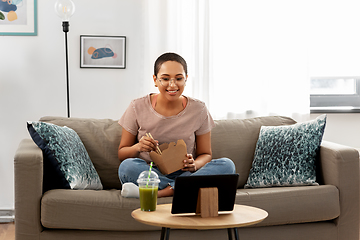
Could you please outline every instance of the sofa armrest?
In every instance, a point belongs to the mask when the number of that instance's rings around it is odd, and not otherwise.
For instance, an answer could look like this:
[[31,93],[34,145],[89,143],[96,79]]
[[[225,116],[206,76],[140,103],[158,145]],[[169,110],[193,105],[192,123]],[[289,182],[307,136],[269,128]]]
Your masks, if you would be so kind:
[[18,240],[25,240],[39,239],[42,229],[40,215],[40,208],[42,193],[43,169],[43,156],[42,152],[31,139],[23,139],[21,142],[15,154],[14,161],[15,187],[15,238]]
[[334,221],[338,226],[338,239],[359,239],[359,153],[356,149],[334,143],[323,141],[323,142],[320,148],[320,166],[323,183],[336,186],[339,190],[340,196],[339,195],[340,205],[340,216]]

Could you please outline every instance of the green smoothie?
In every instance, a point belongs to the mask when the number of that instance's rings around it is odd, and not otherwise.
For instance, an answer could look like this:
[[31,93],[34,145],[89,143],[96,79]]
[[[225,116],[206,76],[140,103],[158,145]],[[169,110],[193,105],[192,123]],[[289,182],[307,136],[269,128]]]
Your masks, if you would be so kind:
[[156,209],[157,201],[157,197],[158,187],[148,186],[149,187],[143,186],[145,187],[139,187],[140,206],[142,211],[155,211]]

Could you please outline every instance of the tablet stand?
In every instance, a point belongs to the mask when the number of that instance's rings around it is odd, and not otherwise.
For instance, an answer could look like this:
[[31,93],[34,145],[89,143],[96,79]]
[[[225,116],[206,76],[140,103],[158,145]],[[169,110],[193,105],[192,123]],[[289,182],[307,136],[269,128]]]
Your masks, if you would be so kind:
[[210,217],[214,217],[218,216],[218,188],[216,187],[211,187],[209,188],[200,188],[198,194],[197,205],[196,210],[196,214],[200,214],[202,218]]

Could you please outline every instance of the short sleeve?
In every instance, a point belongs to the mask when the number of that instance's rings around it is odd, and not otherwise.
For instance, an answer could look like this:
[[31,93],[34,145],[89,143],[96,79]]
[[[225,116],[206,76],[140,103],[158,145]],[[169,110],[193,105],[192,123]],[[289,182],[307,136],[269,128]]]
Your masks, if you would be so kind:
[[139,127],[136,115],[135,107],[133,102],[131,102],[131,103],[124,113],[120,119],[118,123],[127,131],[136,136],[138,132]]
[[201,114],[201,121],[202,123],[200,127],[195,133],[197,135],[202,135],[207,133],[210,132],[215,125],[214,121],[211,115],[206,107],[205,106]]

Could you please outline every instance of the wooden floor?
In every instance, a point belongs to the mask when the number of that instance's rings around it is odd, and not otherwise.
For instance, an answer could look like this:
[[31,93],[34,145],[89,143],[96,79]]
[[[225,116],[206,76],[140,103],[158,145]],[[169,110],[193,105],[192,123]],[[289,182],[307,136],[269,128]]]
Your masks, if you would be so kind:
[[15,240],[15,224],[13,223],[0,223],[0,240]]
[[13,223],[0,223],[0,240],[15,240],[15,224]]

